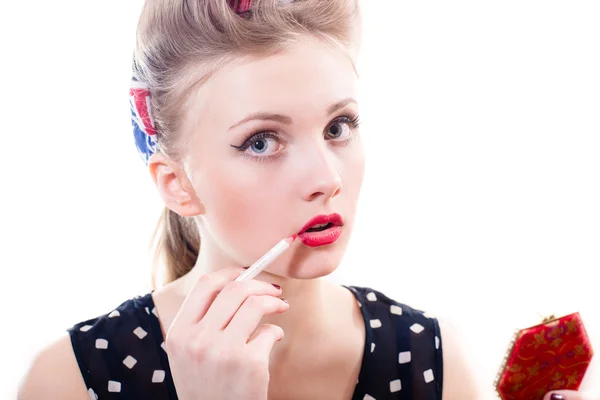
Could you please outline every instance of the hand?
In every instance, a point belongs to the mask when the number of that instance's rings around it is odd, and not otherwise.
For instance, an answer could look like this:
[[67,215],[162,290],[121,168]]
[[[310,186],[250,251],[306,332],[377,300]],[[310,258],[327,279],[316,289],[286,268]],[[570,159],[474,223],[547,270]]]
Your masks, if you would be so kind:
[[542,400],[600,400],[600,396],[597,396],[569,390],[561,390],[559,391],[555,391],[547,393]]
[[266,400],[269,381],[269,359],[273,345],[283,338],[283,330],[278,326],[264,324],[257,327],[264,315],[285,312],[289,305],[280,298],[281,290],[271,284],[256,280],[237,282],[233,281],[243,270],[239,269],[224,269],[201,277],[187,296],[167,333],[165,341],[178,398],[182,400],[213,399]]

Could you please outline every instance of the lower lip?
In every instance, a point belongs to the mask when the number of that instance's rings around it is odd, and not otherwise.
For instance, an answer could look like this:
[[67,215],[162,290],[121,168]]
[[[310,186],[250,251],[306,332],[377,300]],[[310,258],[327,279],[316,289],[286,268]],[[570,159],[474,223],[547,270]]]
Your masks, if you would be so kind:
[[304,232],[298,235],[298,237],[302,242],[304,244],[310,247],[317,247],[332,244],[338,240],[342,232],[342,226],[334,226],[323,231],[311,232]]

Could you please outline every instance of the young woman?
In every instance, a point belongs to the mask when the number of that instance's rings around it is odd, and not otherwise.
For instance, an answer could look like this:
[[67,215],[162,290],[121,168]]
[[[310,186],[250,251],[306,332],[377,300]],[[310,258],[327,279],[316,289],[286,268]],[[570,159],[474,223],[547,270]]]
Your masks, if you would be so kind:
[[[74,325],[63,338],[39,353],[18,395],[23,399],[480,399],[452,329],[442,322],[370,288],[337,286],[322,279],[338,267],[350,237],[363,176],[363,153],[360,139],[355,64],[360,42],[359,7],[353,0],[244,1],[210,0],[147,0],[139,22],[131,98],[136,144],[166,205],[159,228],[158,255],[166,269],[166,284],[143,296],[127,300],[106,314]],[[298,233],[291,247],[254,280],[235,282],[236,277],[277,242]]]

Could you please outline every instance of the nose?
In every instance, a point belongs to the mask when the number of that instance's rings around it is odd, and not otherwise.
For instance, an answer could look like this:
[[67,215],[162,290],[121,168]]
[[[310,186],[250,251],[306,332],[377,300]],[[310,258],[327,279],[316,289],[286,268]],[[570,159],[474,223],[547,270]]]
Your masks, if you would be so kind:
[[341,176],[338,169],[336,157],[326,148],[320,148],[305,158],[304,165],[306,173],[303,185],[303,197],[305,201],[316,201],[320,199],[327,201],[341,193],[343,186]]

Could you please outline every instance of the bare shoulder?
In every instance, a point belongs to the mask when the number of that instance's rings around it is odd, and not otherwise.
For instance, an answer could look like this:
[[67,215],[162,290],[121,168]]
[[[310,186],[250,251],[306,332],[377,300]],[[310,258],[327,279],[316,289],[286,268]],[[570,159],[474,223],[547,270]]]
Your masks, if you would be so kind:
[[20,385],[18,395],[18,400],[48,399],[75,400],[90,400],[71,345],[70,336],[66,334],[43,349],[36,355]]
[[470,356],[471,352],[467,348],[462,337],[456,327],[446,320],[438,317],[439,326],[442,339],[443,357],[443,387],[442,400],[454,400],[459,399],[464,400],[485,398],[481,392],[475,369],[473,365],[473,360]]

